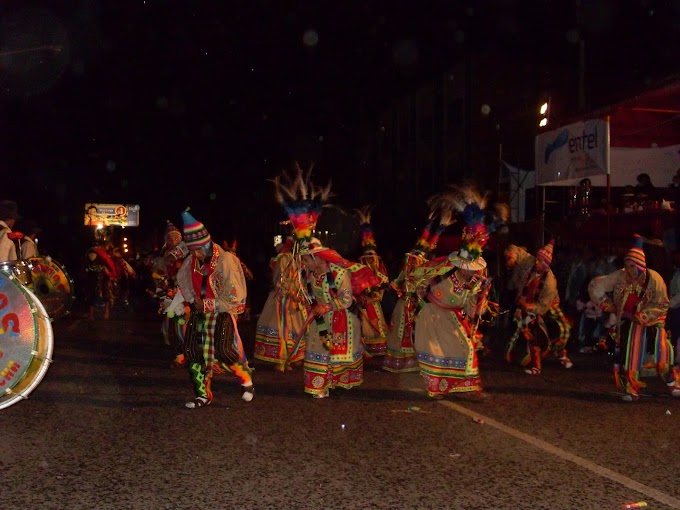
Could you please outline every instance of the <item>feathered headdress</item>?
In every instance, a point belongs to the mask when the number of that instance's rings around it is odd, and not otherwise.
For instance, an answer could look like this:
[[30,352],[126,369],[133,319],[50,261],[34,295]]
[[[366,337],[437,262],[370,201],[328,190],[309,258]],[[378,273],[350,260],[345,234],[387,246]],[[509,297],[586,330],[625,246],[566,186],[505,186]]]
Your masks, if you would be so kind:
[[237,251],[238,243],[237,239],[234,239],[232,243],[230,244],[228,240],[223,240],[222,242],[222,246],[224,250],[232,253],[236,253]]
[[486,262],[482,256],[484,247],[488,241],[491,234],[501,226],[509,218],[509,209],[507,204],[495,204],[492,209],[487,209],[487,195],[483,196],[471,186],[462,186],[460,187],[452,187],[448,190],[439,194],[434,197],[433,203],[440,211],[450,211],[452,215],[457,212],[461,213],[464,224],[460,250],[451,254],[449,258],[453,264],[464,269],[475,270],[480,270],[486,267]]
[[273,179],[275,198],[283,207],[290,220],[293,233],[302,250],[308,252],[321,247],[321,243],[313,235],[319,217],[323,208],[331,194],[331,181],[324,187],[315,185],[310,178],[313,165],[304,172],[296,161],[294,167],[294,173],[291,177],[286,171]]
[[364,253],[371,252],[376,252],[377,246],[373,233],[371,221],[372,206],[364,206],[363,208],[357,209],[356,208],[355,213],[360,223],[361,246],[362,246]]
[[450,207],[441,208],[442,202],[438,194],[431,197],[426,201],[430,209],[430,223],[432,224],[434,217],[439,213],[439,220],[438,224],[430,238],[428,240],[428,252],[431,253],[435,250],[439,239],[444,230],[449,226],[456,222],[453,212]]

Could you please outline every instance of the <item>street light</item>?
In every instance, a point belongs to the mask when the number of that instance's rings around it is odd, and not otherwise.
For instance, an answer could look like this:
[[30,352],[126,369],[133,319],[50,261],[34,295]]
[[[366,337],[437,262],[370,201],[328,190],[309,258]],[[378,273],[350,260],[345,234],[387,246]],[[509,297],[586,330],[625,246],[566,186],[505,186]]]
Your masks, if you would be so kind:
[[551,100],[549,97],[546,102],[542,103],[539,109],[539,113],[541,117],[539,123],[539,127],[545,127],[549,124],[550,112]]

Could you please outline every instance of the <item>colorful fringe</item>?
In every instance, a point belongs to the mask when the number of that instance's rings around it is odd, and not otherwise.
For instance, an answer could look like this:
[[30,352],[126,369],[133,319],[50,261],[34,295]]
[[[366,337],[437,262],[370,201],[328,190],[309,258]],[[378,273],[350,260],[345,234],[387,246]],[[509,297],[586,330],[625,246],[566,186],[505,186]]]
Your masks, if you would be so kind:
[[387,338],[388,330],[380,302],[369,303],[365,308],[360,307],[360,316],[363,342],[368,354],[372,356],[384,356],[387,348]]
[[333,364],[328,354],[317,354],[307,353],[304,363],[304,382],[305,386],[304,391],[311,394],[324,394],[328,389],[332,389],[338,387],[348,389],[360,385],[363,381],[363,354],[361,351],[356,354],[356,359],[349,363]]
[[476,352],[472,349],[472,361],[468,369],[468,359],[442,358],[424,354],[418,356],[420,370],[425,382],[428,396],[442,395],[457,392],[469,392],[480,391],[482,387],[478,368]]
[[[645,367],[648,341],[654,342],[653,365],[658,375],[666,379],[671,367],[670,363],[674,356],[673,347],[668,338],[666,330],[663,326],[664,316],[655,325],[645,326],[627,320],[622,329],[627,327],[627,331],[622,331],[620,359],[618,359],[614,370],[615,383],[618,389],[624,389],[628,394],[638,395],[641,387],[646,385],[640,381],[640,370]],[[650,339],[647,333],[653,329],[653,335]]]

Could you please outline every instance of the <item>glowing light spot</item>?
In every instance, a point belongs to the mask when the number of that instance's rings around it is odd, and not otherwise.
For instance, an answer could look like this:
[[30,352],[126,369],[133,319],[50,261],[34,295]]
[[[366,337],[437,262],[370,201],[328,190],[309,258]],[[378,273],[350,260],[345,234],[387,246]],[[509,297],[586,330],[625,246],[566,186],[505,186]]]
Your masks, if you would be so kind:
[[309,29],[304,32],[302,40],[304,45],[308,47],[313,47],[318,44],[319,36],[316,30]]

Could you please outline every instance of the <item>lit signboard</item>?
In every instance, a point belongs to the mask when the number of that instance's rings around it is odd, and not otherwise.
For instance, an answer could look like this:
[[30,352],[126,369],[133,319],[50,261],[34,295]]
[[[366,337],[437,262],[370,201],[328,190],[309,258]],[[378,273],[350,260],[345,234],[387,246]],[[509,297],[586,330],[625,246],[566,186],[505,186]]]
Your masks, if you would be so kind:
[[99,226],[103,227],[110,226],[121,226],[126,227],[139,226],[139,217],[140,205],[108,204],[86,203],[84,211],[84,221],[86,226]]

